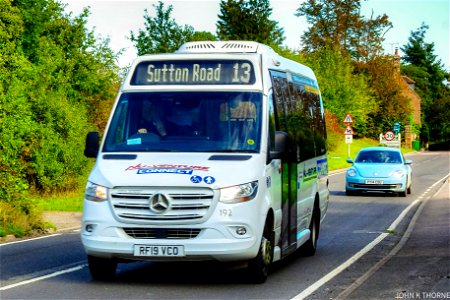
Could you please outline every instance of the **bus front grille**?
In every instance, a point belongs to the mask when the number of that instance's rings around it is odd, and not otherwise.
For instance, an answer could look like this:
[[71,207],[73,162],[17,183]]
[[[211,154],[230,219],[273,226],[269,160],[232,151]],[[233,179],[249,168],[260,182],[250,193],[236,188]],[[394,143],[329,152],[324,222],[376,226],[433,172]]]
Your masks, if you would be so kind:
[[124,232],[129,236],[136,239],[191,239],[197,237],[201,230],[202,229],[184,228],[123,228]]
[[178,221],[200,221],[204,219],[208,213],[214,201],[214,194],[213,190],[207,188],[185,189],[168,189],[126,188],[116,188],[111,190],[110,198],[113,210],[116,216],[120,221],[136,223],[175,223]]

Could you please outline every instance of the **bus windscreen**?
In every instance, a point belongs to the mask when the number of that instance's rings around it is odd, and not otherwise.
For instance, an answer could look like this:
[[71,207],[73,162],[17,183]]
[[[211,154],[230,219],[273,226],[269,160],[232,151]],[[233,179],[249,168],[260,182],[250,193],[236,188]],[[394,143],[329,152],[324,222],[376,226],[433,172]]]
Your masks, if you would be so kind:
[[172,61],[145,61],[138,64],[132,77],[130,84],[133,85],[224,85],[250,85],[255,83],[255,71],[251,62],[246,60],[176,60]]

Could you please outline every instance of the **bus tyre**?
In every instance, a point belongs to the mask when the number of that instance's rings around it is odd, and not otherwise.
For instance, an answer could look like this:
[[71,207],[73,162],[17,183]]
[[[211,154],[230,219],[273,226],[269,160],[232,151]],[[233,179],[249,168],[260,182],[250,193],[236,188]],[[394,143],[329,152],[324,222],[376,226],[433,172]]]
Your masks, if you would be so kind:
[[253,283],[264,283],[268,276],[269,271],[269,267],[272,262],[273,258],[273,253],[274,249],[273,244],[273,237],[270,231],[266,225],[261,241],[260,247],[257,255],[254,259],[250,260],[248,264],[248,268],[250,279]]
[[317,246],[317,240],[319,235],[320,225],[320,221],[319,214],[317,208],[315,208],[312,216],[309,228],[311,233],[310,237],[306,243],[302,246],[302,251],[301,251],[304,256],[311,256],[315,255],[316,250]]
[[101,258],[88,255],[88,262],[89,268],[91,275],[94,280],[104,281],[108,281],[114,278],[116,271],[117,266],[117,262],[115,260],[111,259]]

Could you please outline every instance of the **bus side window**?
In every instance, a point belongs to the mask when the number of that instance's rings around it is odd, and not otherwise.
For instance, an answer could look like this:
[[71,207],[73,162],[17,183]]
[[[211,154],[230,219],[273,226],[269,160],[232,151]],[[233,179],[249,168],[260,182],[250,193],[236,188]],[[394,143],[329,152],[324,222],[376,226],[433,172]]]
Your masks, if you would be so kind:
[[268,97],[269,118],[269,151],[275,151],[275,138],[276,124],[276,120],[274,108],[274,102],[273,95],[271,92]]

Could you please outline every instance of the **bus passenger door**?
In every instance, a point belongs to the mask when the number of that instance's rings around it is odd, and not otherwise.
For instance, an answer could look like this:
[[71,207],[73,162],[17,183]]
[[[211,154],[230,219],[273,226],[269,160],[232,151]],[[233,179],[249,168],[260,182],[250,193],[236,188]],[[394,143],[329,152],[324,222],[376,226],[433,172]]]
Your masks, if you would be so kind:
[[[286,150],[282,158],[281,171],[281,207],[282,211],[281,234],[280,249],[281,247],[281,255],[284,256],[292,252],[296,249],[297,241],[297,180],[298,175],[297,166],[295,160],[295,149],[291,149],[292,145],[288,139]],[[274,94],[273,99],[274,103],[276,130],[284,132],[288,132],[287,115],[287,104],[289,97],[288,82],[285,74],[280,72],[271,71]]]

